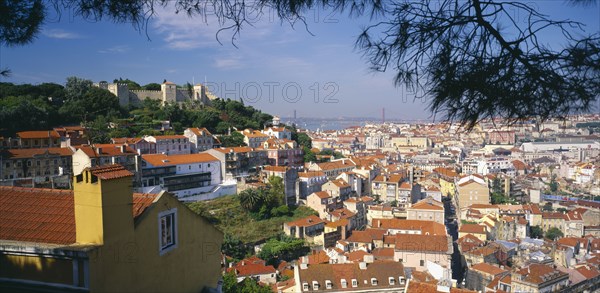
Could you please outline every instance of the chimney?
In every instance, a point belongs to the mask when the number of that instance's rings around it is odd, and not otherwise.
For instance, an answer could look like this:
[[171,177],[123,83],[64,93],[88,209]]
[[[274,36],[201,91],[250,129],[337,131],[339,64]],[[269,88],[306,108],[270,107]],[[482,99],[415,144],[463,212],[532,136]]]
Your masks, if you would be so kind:
[[[113,245],[118,242],[126,243],[133,240],[134,233],[133,216],[132,212],[133,196],[131,181],[133,174],[121,166],[105,166],[84,169],[82,173],[73,178],[74,209],[76,233],[76,243],[81,244],[109,244]],[[115,171],[128,175],[118,178],[112,178]]]

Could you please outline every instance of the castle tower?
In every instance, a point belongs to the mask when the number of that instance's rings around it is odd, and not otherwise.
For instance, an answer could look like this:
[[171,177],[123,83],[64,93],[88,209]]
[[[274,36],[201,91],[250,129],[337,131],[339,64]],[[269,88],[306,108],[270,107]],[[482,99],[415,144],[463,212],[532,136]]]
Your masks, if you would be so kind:
[[162,100],[163,104],[164,104],[177,101],[176,100],[177,88],[176,84],[168,81],[165,81],[161,86],[162,96]]
[[206,87],[199,83],[193,86],[193,92],[194,90],[192,100],[196,101],[200,101],[202,104],[206,104],[207,103],[206,100],[207,100],[205,90]]
[[278,116],[274,116],[272,122],[273,126],[275,127],[279,126],[280,122],[280,118]]
[[75,176],[73,181],[76,236],[77,243],[86,244],[107,244],[125,240],[134,236],[134,228],[132,208],[133,204],[133,194],[131,184],[133,174],[120,165],[109,165],[85,169],[81,174]]

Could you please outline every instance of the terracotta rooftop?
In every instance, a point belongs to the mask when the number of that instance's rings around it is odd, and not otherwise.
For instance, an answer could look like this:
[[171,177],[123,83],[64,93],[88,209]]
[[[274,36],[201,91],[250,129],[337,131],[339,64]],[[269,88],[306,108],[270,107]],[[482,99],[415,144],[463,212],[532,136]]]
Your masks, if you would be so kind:
[[408,234],[396,234],[395,248],[396,250],[420,252],[424,251],[431,252],[452,252],[452,246],[448,243],[449,236],[441,235],[430,235]]
[[313,226],[318,224],[325,223],[325,221],[314,215],[310,215],[310,216],[304,218],[289,222],[285,224],[290,227],[294,226],[301,227]]
[[546,282],[546,281],[563,277],[567,277],[568,279],[568,274],[562,272],[553,268],[552,266],[540,264],[530,264],[529,266],[518,270],[514,273],[521,276],[522,279],[519,280],[518,276],[517,277],[513,276],[513,279],[526,282],[536,284],[540,284]]
[[412,205],[409,209],[428,210],[435,210],[442,211],[444,210],[443,205],[442,203],[431,198],[426,198]]
[[508,271],[499,267],[486,263],[479,263],[474,265],[469,269],[478,271],[494,276],[508,272]]
[[370,229],[366,229],[363,231],[359,231],[357,230],[353,231],[351,235],[346,240],[347,242],[366,243],[370,243],[374,241],[372,240],[383,240],[385,232],[384,230]]
[[18,132],[16,133],[18,137],[22,139],[26,139],[55,138],[60,138],[60,136],[57,131],[53,130],[49,130],[45,131],[26,131]]
[[126,169],[122,165],[117,164],[113,164],[109,165],[104,165],[85,169],[91,171],[92,175],[93,175],[103,180],[108,180],[126,177],[132,177],[134,174]]
[[214,162],[219,160],[213,156],[207,153],[199,153],[195,154],[178,154],[174,155],[156,154],[150,154],[142,155],[142,159],[147,162],[153,166],[168,166],[184,164],[201,163]]
[[398,219],[395,218],[391,219],[372,219],[372,227],[378,229],[408,230],[419,231],[423,234],[438,235],[447,235],[446,229],[444,225],[433,221],[412,220]]
[[481,234],[485,234],[485,227],[481,225],[477,224],[463,224],[460,226],[459,233],[464,233]]
[[[305,269],[299,269],[300,285],[302,289],[304,283],[308,284],[309,292],[313,292],[313,282],[319,283],[319,291],[326,291],[326,281],[331,281],[332,290],[340,291],[361,290],[367,289],[371,291],[386,288],[402,288],[405,286],[399,282],[399,277],[404,277],[404,268],[402,263],[389,261],[379,261],[366,264],[366,269],[361,269],[359,263],[333,264],[322,264],[310,265]],[[390,285],[389,280],[390,277],[395,279],[394,285]],[[357,288],[352,288],[352,280],[356,280]],[[342,285],[342,279],[346,280],[346,289]],[[372,285],[372,278],[377,280],[376,285]]]
[[[13,187],[0,186],[0,239],[41,243],[64,244],[70,244],[75,243],[76,237],[73,190],[67,190]],[[142,214],[154,201],[158,194],[142,194],[134,193],[132,214],[135,219]]]
[[325,173],[321,171],[305,171],[303,172],[298,172],[298,176],[304,178],[316,177],[321,176],[325,176]]
[[49,155],[68,156],[72,156],[73,152],[70,148],[31,148],[29,149],[8,149],[0,152],[0,156],[6,159],[18,159],[31,158],[39,156],[43,156],[47,154]]
[[318,192],[314,192],[313,194],[322,199],[330,198],[331,196],[328,192],[324,191],[316,191]]

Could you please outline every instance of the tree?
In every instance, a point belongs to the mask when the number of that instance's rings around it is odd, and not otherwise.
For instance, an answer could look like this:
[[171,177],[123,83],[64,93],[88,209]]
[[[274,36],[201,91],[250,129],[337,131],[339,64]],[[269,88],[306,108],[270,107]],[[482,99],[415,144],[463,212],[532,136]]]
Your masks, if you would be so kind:
[[501,180],[499,180],[501,179],[497,177],[493,179],[492,184],[492,192],[497,193],[503,193],[503,189]]
[[312,152],[312,150],[305,146],[303,146],[304,158],[304,162],[314,162],[318,159],[316,159],[316,155]]
[[262,248],[258,256],[267,262],[267,264],[274,265],[278,265],[280,261],[284,260],[288,261],[296,259],[305,254],[310,250],[303,239],[296,239],[288,237],[284,235],[277,239],[272,239],[268,240]]
[[245,146],[244,137],[242,134],[236,131],[237,132],[232,132],[231,135],[225,135],[219,136],[219,140],[220,140],[223,147],[232,147]]
[[262,189],[256,189],[250,188],[244,190],[239,193],[239,197],[240,205],[245,209],[251,212],[255,212],[259,210],[263,203],[265,199],[265,195]]
[[138,83],[127,78],[125,79],[120,78],[118,79],[114,79],[113,82],[116,83],[127,84],[129,90],[141,90],[142,88]]
[[[583,25],[575,21],[552,19],[536,10],[532,4],[515,1],[511,2],[471,0],[426,1],[334,0],[312,1],[304,0],[286,1],[270,0],[260,1],[234,0],[226,1],[210,0],[203,2],[192,0],[170,1],[161,0],[99,1],[54,0],[25,2],[14,0],[4,0],[0,5],[3,17],[0,23],[0,42],[9,46],[26,44],[34,39],[44,21],[46,8],[54,7],[57,12],[68,11],[87,20],[109,19],[119,23],[133,23],[137,29],[144,30],[150,18],[154,17],[161,7],[172,6],[183,17],[197,17],[207,22],[209,13],[216,17],[224,30],[232,30],[232,42],[238,37],[242,26],[252,26],[247,16],[274,10],[281,20],[293,24],[299,21],[308,24],[305,15],[313,14],[315,8],[325,7],[336,12],[347,12],[352,16],[369,15],[372,21],[358,36],[355,46],[365,57],[374,71],[394,70],[396,86],[405,85],[419,97],[431,97],[429,108],[432,113],[441,115],[448,120],[458,120],[471,129],[480,119],[498,116],[513,119],[536,117],[543,119],[591,109],[600,92],[600,38],[595,32],[587,33]],[[550,34],[563,36],[561,48],[551,48],[543,37]],[[590,0],[569,0],[572,4],[590,3]]]
[[267,184],[268,186],[266,200],[266,202],[269,208],[274,208],[280,206],[284,204],[287,205],[287,198],[285,194],[285,186],[282,178],[277,176],[270,176]]
[[543,237],[543,230],[538,226],[531,226],[530,229],[530,237],[532,238],[536,238],[538,239]]
[[161,85],[157,83],[150,83],[143,86],[142,89],[146,90],[150,90],[159,91],[161,90]]
[[312,148],[312,139],[305,133],[298,133],[297,142],[299,146],[305,147],[309,149]]
[[555,227],[553,227],[549,229],[548,230],[545,234],[545,237],[552,240],[556,240],[556,239],[564,236],[563,232],[559,229]]
[[92,88],[93,82],[90,80],[85,79],[73,76],[67,78],[64,90],[65,92],[65,96],[67,101],[71,101],[80,99]]
[[240,260],[244,258],[248,252],[244,244],[236,237],[226,233],[222,244],[222,250],[224,254],[233,258],[237,260]]

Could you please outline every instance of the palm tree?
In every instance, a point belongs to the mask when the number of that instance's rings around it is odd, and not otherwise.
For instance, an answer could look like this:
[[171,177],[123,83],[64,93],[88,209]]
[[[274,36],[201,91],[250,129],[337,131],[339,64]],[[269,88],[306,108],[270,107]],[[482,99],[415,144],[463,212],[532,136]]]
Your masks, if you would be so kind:
[[239,193],[239,195],[240,205],[245,209],[249,211],[256,211],[264,199],[264,197],[263,193],[256,189],[247,189]]

